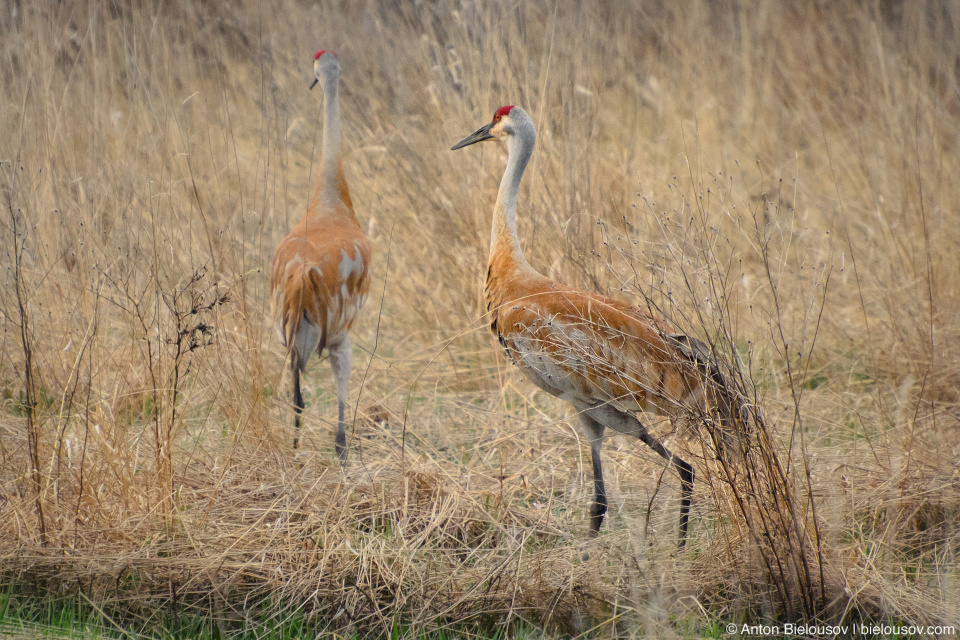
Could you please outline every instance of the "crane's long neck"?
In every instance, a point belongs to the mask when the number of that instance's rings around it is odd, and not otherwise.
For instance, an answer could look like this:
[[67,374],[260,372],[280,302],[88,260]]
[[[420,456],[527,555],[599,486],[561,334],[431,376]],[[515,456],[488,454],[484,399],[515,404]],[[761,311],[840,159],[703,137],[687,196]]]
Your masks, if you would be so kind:
[[339,84],[339,73],[329,73],[324,80],[324,123],[320,173],[311,206],[315,212],[317,204],[328,206],[342,202],[352,208],[348,188],[343,173],[341,159],[340,142],[341,138],[339,100],[338,92]]
[[516,206],[520,182],[527,164],[531,156],[535,140],[532,136],[515,135],[509,139],[507,165],[501,181],[495,206],[491,236],[490,261],[491,265],[499,259],[505,259],[513,263],[513,266],[529,266],[520,247],[516,223]]

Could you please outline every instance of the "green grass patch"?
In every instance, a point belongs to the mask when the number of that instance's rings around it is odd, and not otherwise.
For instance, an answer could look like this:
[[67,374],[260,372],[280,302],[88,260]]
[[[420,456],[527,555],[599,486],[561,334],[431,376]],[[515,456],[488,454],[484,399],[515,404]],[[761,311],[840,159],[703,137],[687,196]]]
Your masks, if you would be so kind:
[[371,638],[395,640],[451,640],[455,638],[470,638],[478,640],[502,640],[509,638],[536,640],[557,637],[521,620],[515,620],[505,626],[494,621],[439,629],[415,625],[410,622],[397,619],[380,631],[361,632],[340,621],[332,621],[312,616],[297,607],[274,606],[268,601],[252,609],[250,615],[237,619],[185,607],[178,611],[160,603],[153,609],[142,606],[136,611],[95,603],[79,590],[71,595],[56,595],[36,591],[36,586],[9,584],[0,593],[0,637],[32,638],[154,640],[295,640],[326,637],[356,640]]

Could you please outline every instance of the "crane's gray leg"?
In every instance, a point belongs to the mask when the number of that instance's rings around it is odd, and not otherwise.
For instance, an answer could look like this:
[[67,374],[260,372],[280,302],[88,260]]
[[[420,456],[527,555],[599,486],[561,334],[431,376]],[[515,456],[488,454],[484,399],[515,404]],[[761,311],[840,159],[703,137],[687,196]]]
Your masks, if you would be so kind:
[[594,502],[591,508],[590,536],[595,537],[598,533],[606,512],[608,505],[602,473],[601,456],[603,437],[605,429],[604,425],[595,420],[585,413],[580,412],[579,417],[581,428],[591,447],[593,473],[594,477]]
[[301,371],[298,354],[294,351],[291,355],[291,365],[293,389],[293,401],[295,412],[295,431],[293,439],[293,447],[295,450],[298,446],[301,425],[301,417],[304,407],[304,403],[302,395],[300,381]]
[[657,440],[651,436],[637,419],[642,430],[639,438],[663,458],[668,461],[673,463],[677,470],[681,481],[681,494],[679,528],[679,547],[684,548],[686,540],[689,518],[689,513],[693,489],[694,471],[692,466],[677,456],[672,454]]
[[680,477],[681,483],[681,491],[679,533],[679,548],[685,547],[689,519],[689,514],[694,482],[694,471],[691,465],[666,449],[661,442],[653,437],[635,415],[622,412],[609,405],[601,405],[587,410],[592,419],[625,435],[630,435],[639,439],[646,444],[665,460],[674,465]]
[[337,391],[338,403],[338,425],[335,443],[336,452],[341,465],[345,465],[346,451],[346,434],[345,411],[349,386],[349,381],[352,365],[352,347],[350,339],[347,335],[339,344],[328,346],[329,354]]

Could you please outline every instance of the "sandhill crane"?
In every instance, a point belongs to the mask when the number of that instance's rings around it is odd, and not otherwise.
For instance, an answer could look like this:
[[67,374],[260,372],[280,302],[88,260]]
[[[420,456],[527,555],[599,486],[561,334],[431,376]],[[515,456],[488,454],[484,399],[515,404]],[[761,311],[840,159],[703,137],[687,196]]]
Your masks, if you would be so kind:
[[320,356],[324,348],[328,349],[338,397],[338,426],[335,443],[336,452],[342,465],[346,460],[345,410],[352,363],[352,347],[348,332],[362,307],[369,289],[369,271],[371,247],[356,218],[341,163],[338,88],[340,70],[337,57],[332,51],[322,50],[315,54],[314,65],[315,78],[310,88],[322,82],[324,94],[324,123],[321,165],[315,190],[305,215],[277,248],[271,263],[271,295],[273,316],[281,342],[288,350],[292,374],[296,432],[292,447],[297,448],[304,404],[300,387],[300,377],[311,354],[315,351]]
[[[680,333],[665,331],[665,323],[623,302],[590,292],[580,291],[549,280],[530,267],[521,250],[516,227],[516,206],[520,181],[536,142],[535,126],[525,111],[515,105],[498,108],[491,122],[452,146],[453,150],[494,138],[505,142],[509,157],[495,204],[484,298],[492,321],[490,327],[510,359],[535,385],[573,405],[591,448],[595,498],[591,509],[591,537],[598,533],[608,506],[601,466],[602,440],[606,427],[641,440],[678,470],[681,486],[679,545],[685,544],[694,478],[693,466],[667,450],[639,421],[637,412],[654,412],[676,421],[684,416],[684,411],[701,409],[712,403],[729,424],[735,396],[727,391],[722,375],[705,343]],[[716,442],[720,454],[722,441]]]

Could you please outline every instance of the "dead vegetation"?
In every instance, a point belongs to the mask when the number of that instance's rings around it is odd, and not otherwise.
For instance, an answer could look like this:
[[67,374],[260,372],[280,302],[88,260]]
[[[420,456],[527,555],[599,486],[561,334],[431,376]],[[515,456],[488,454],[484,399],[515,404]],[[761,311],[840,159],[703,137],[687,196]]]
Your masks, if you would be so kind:
[[[960,106],[956,60],[960,14],[948,3],[778,4],[524,3],[301,4],[277,0],[259,3],[14,3],[0,19],[0,158],[3,345],[0,357],[0,549],[6,580],[52,595],[78,593],[114,612],[147,622],[158,604],[233,621],[304,613],[328,630],[389,634],[398,618],[415,630],[522,620],[571,633],[671,634],[719,620],[850,620],[858,617],[956,625],[960,430],[960,293],[957,282]],[[731,469],[689,440],[698,475],[688,549],[676,551],[676,481],[653,454],[614,435],[605,450],[611,510],[601,538],[586,543],[590,457],[564,407],[518,378],[490,344],[479,302],[500,151],[448,157],[448,144],[501,105],[523,104],[538,125],[538,145],[520,197],[520,234],[530,261],[548,276],[634,301],[674,319],[739,368],[736,385],[765,416],[746,461]],[[376,257],[372,295],[355,339],[354,425],[348,474],[340,476],[331,446],[333,386],[322,366],[306,379],[305,450],[292,452],[280,347],[266,321],[266,263],[305,205],[318,151],[320,102],[307,89],[313,50],[337,49],[343,66],[344,163],[359,216],[368,226]],[[683,440],[665,424],[651,424],[662,437]]]

